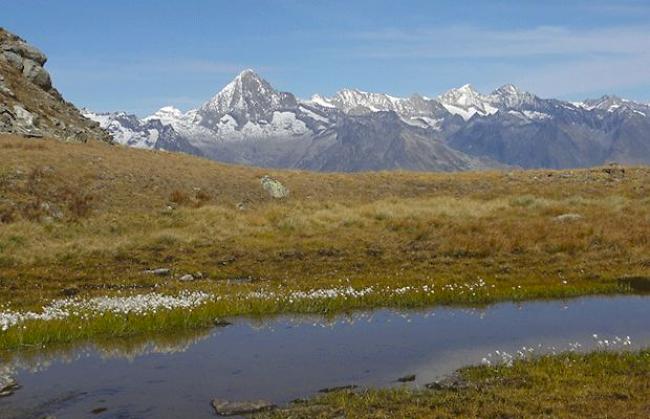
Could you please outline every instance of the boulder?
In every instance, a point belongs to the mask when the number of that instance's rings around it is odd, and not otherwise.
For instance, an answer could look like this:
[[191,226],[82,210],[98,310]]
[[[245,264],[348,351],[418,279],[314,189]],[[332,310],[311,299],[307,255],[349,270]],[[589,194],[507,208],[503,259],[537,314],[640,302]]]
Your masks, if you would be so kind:
[[10,396],[15,390],[19,388],[18,384],[14,378],[8,375],[0,374],[0,397]]
[[193,275],[191,274],[185,274],[180,277],[179,280],[185,282],[193,281],[195,279]]
[[278,180],[274,179],[267,175],[266,175],[261,178],[261,184],[263,188],[272,198],[277,199],[282,199],[287,198],[289,194],[289,190],[280,182]]
[[575,213],[566,213],[555,217],[554,220],[558,222],[569,222],[578,221],[584,218],[582,215]]
[[276,408],[275,405],[267,401],[262,400],[252,401],[231,401],[219,399],[214,399],[211,403],[217,415],[222,416],[236,416],[257,413],[271,410]]
[[40,65],[36,62],[28,59],[23,61],[24,66],[22,72],[25,77],[33,83],[40,87],[44,90],[49,90],[52,88],[52,84],[50,76],[48,72]]

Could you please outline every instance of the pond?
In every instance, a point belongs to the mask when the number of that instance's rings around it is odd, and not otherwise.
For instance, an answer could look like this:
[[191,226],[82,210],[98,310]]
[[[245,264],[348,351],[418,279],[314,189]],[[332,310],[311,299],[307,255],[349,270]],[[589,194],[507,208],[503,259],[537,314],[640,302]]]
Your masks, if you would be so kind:
[[2,368],[10,370],[21,386],[12,396],[0,398],[0,418],[30,418],[51,415],[61,418],[112,417],[214,417],[210,402],[214,398],[233,400],[265,399],[281,404],[297,398],[309,397],[324,388],[348,385],[369,386],[393,386],[400,377],[415,374],[415,380],[407,385],[418,387],[444,377],[462,366],[509,358],[504,352],[516,356],[518,351],[536,354],[572,350],[586,351],[598,348],[624,350],[650,346],[650,296],[585,297],[573,300],[499,304],[483,308],[457,308],[443,307],[414,311],[379,310],[342,315],[327,319],[316,316],[283,316],[263,320],[235,319],[231,326],[164,336],[88,343],[40,351],[13,353],[3,360]]

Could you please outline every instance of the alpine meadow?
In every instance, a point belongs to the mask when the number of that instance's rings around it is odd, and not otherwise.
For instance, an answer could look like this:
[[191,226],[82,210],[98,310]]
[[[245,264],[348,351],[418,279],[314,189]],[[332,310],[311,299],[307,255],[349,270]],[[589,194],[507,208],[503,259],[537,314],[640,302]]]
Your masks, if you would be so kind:
[[650,8],[642,1],[496,2],[354,1],[273,1],[101,2],[27,0],[3,4],[0,31],[0,418],[174,418],[226,416],[272,418],[515,418],[524,417],[647,418],[650,413],[650,78],[647,72]]

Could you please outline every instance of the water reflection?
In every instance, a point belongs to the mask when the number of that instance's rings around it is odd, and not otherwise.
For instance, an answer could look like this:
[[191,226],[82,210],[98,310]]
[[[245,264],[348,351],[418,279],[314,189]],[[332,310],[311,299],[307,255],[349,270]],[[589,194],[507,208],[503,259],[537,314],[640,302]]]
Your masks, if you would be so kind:
[[351,384],[370,386],[390,386],[400,377],[416,373],[416,380],[410,385],[421,386],[463,366],[497,358],[510,359],[505,354],[527,353],[531,347],[538,353],[567,350],[589,350],[598,347],[598,341],[622,341],[629,335],[632,341],[624,348],[637,348],[650,345],[650,297],[585,298],[579,300],[504,304],[481,308],[441,308],[413,311],[385,310],[352,313],[330,317],[314,316],[280,316],[272,318],[239,318],[230,326],[206,330],[95,342],[39,351],[28,351],[7,355],[3,364],[10,367],[23,387],[9,398],[0,399],[0,409],[14,417],[43,413],[63,417],[85,417],[95,408],[107,408],[106,416],[149,417],[169,416],[212,417],[208,401],[216,397],[229,400],[266,399],[281,403],[310,395],[322,388]]

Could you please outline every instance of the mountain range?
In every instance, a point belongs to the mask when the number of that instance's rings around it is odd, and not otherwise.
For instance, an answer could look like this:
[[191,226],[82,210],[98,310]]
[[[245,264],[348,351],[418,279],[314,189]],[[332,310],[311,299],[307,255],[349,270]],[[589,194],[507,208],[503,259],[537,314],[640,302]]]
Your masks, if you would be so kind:
[[331,171],[355,171],[400,169],[430,171],[472,170],[505,167],[538,168],[565,168],[594,166],[613,161],[625,164],[650,164],[650,106],[611,96],[575,103],[552,99],[544,99],[511,85],[506,85],[486,95],[478,92],[469,84],[432,98],[418,95],[404,98],[352,89],[341,90],[331,97],[316,95],[307,100],[301,100],[291,93],[278,91],[251,69],[242,72],[214,96],[198,108],[185,112],[167,106],[142,120],[122,112],[98,114],[85,110],[83,115],[96,121],[111,133],[116,142],[136,147],[181,151],[225,162],[270,167]]

